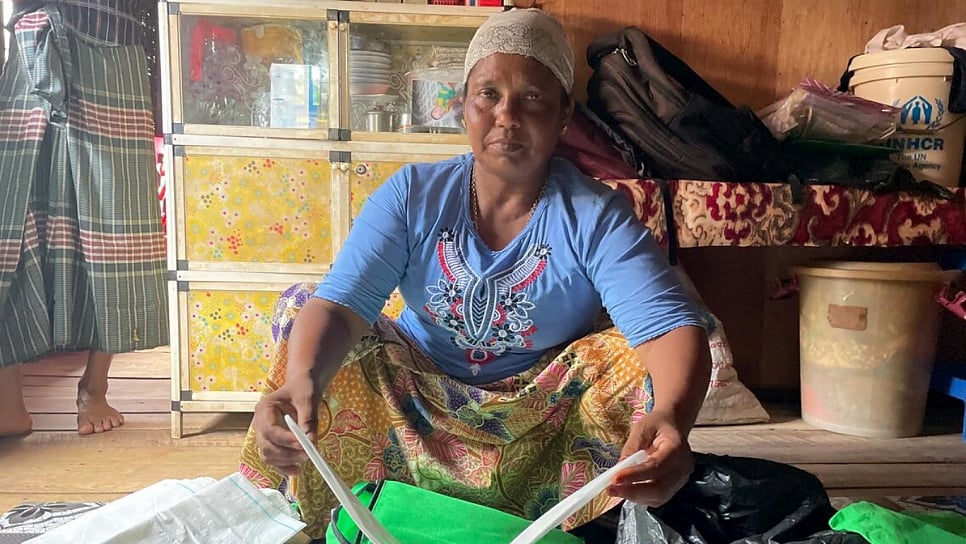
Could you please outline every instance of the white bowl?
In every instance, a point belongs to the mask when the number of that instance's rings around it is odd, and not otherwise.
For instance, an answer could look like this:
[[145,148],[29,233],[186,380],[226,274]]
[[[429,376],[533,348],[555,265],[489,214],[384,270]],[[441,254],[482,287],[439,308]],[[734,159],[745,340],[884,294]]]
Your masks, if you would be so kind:
[[374,51],[358,51],[354,50],[350,52],[350,61],[353,59],[379,61],[391,61],[391,54]]
[[391,66],[390,62],[381,63],[383,62],[366,61],[352,60],[349,64],[350,70],[357,69],[365,69],[374,70],[389,71]]
[[350,78],[357,77],[372,78],[376,78],[389,79],[389,71],[359,70],[350,70],[349,73]]

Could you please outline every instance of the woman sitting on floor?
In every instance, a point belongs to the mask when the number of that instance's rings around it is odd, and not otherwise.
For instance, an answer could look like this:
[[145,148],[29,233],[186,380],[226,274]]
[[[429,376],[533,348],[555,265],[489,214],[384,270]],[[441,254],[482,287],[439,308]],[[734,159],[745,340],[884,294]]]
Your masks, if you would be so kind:
[[[330,272],[316,288],[297,285],[284,294],[275,323],[278,344],[267,393],[258,405],[242,456],[242,471],[259,486],[281,487],[286,476],[301,476],[291,486],[314,538],[321,536],[336,501],[282,421],[283,412],[292,414],[316,442],[326,459],[347,483],[388,478],[403,481],[533,519],[635,450],[646,449],[650,460],[618,475],[611,489],[565,522],[565,530],[587,522],[627,499],[652,506],[664,503],[686,482],[694,464],[687,439],[709,383],[710,359],[701,320],[648,230],[640,224],[622,195],[582,175],[571,163],[551,156],[572,112],[573,53],[558,22],[540,10],[513,10],[492,16],[476,33],[467,52],[464,117],[473,153],[436,163],[410,165],[397,172],[367,200]],[[407,305],[397,323],[379,314],[389,295],[398,286]],[[618,328],[591,334],[604,307]]]

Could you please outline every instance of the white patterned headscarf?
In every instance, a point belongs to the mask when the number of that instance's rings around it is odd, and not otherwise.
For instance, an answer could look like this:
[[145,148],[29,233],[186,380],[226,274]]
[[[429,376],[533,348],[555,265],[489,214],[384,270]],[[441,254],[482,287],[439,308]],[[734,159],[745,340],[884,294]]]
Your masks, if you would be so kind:
[[482,59],[496,53],[515,54],[531,58],[546,66],[557,78],[569,96],[572,90],[574,77],[574,53],[567,40],[562,25],[554,18],[540,9],[514,9],[493,15],[479,27],[470,43],[465,59],[464,72],[464,81],[466,81],[473,67]]

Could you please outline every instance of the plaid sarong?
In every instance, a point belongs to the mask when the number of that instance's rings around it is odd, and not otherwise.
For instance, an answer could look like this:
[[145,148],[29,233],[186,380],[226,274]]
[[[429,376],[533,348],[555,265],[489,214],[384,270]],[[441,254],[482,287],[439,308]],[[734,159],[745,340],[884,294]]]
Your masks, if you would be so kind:
[[[384,315],[369,334],[351,351],[319,406],[318,449],[346,484],[384,479],[403,481],[533,520],[616,463],[632,422],[653,408],[651,378],[626,340],[613,328],[593,333],[561,349],[552,350],[527,372],[484,386],[470,386],[446,375]],[[337,500],[310,463],[303,466],[300,477],[291,482],[263,462],[250,429],[242,453],[240,471],[258,486],[279,489],[296,497],[310,536],[321,538]],[[297,284],[281,296],[272,322],[277,345],[265,392],[273,391],[285,383],[288,338],[295,315],[315,290],[315,284]],[[562,524],[567,530],[590,522],[618,504],[619,500],[603,493]]]
[[[90,19],[68,21],[54,2],[14,18],[10,57],[0,78],[0,366],[4,367],[43,356],[51,351],[94,349],[115,354],[167,344],[168,323],[165,281],[165,241],[161,230],[153,147],[153,121],[145,55],[140,45],[105,41],[113,34],[130,37],[127,23],[110,26]],[[97,29],[97,37],[86,34],[77,28]]]

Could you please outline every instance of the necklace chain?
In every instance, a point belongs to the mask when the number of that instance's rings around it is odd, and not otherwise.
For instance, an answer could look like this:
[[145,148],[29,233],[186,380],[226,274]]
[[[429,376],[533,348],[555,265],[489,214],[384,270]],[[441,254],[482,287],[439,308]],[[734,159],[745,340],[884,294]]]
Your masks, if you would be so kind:
[[[471,216],[475,229],[480,233],[479,223],[480,212],[476,186],[477,184],[477,176],[475,167],[472,168],[470,183]],[[547,185],[545,180],[538,194],[532,203],[525,222],[528,223],[533,216],[537,207],[543,196]]]

